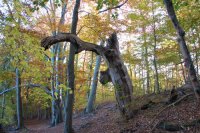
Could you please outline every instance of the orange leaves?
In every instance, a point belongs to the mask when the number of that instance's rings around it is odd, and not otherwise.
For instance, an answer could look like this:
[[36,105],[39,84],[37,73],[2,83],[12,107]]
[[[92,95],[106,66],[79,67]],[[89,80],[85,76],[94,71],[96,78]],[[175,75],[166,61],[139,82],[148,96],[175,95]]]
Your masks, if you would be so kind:
[[110,22],[107,18],[106,16],[102,16],[96,15],[90,14],[92,15],[86,15],[82,17],[81,16],[80,23],[80,27],[83,27],[80,33],[80,37],[85,40],[91,42],[95,43],[96,42],[99,40],[103,39],[112,32],[113,32],[111,25],[110,27]]

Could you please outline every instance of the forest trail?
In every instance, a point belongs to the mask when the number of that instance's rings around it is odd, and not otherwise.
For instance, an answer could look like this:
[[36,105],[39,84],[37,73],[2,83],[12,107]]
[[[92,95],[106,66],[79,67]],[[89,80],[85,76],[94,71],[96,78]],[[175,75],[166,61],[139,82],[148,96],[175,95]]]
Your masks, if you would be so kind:
[[[74,115],[73,120],[73,128],[76,133],[148,133],[152,132],[159,133],[166,133],[170,132],[165,130],[156,128],[156,125],[161,122],[169,122],[178,125],[178,124],[183,125],[187,123],[190,124],[196,120],[200,119],[200,113],[199,106],[197,106],[196,100],[194,95],[189,96],[176,105],[165,109],[162,113],[158,113],[167,106],[165,102],[168,96],[168,92],[156,96],[153,94],[146,96],[142,96],[135,99],[136,103],[140,104],[151,99],[154,104],[150,105],[148,108],[138,109],[134,112],[137,112],[134,118],[130,120],[124,120],[120,115],[115,102],[108,102],[98,105],[94,113],[88,114],[79,113]],[[32,120],[30,121],[26,121],[26,126],[28,129],[28,131],[22,131],[20,132],[39,133],[62,133],[65,125],[61,123],[54,127],[49,127],[49,121],[44,121]],[[190,126],[182,130],[183,133],[200,133],[199,121],[194,126]],[[134,105],[139,107],[141,105]]]

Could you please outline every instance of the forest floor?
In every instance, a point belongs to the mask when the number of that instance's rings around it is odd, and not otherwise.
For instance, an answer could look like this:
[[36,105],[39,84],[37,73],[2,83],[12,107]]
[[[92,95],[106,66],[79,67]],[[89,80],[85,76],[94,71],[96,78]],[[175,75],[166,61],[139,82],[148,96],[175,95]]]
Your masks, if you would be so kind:
[[[76,133],[152,133],[150,132],[157,133],[166,133],[171,132],[166,130],[168,126],[171,127],[167,130],[181,130],[177,133],[200,133],[200,110],[195,97],[193,94],[187,96],[175,105],[171,104],[166,104],[166,102],[169,97],[169,90],[158,95],[153,94],[149,95],[142,96],[135,99],[134,109],[135,114],[134,119],[126,120],[121,117],[116,105],[116,102],[109,102],[103,103],[97,107],[94,113],[88,114],[79,113],[74,115],[73,120],[73,128]],[[44,121],[32,120],[25,123],[28,130],[20,132],[41,133],[62,133],[65,125],[61,123],[54,127],[49,127],[49,121]],[[189,91],[190,93],[193,91]]]

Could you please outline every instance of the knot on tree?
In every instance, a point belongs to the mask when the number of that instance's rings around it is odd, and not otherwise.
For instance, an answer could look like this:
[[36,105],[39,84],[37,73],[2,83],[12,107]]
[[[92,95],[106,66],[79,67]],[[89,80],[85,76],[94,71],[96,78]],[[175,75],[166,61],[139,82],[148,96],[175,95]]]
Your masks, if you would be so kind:
[[107,71],[100,71],[100,80],[99,80],[101,84],[105,85],[106,84],[109,82],[111,82],[111,78],[109,73],[109,69],[105,70]]

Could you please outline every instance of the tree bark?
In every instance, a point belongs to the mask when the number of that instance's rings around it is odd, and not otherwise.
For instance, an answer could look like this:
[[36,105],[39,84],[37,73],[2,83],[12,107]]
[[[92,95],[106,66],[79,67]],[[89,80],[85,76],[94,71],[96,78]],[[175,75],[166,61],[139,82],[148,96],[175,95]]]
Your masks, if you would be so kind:
[[[56,124],[56,119],[55,121],[56,117],[56,107],[55,103],[56,105],[55,100],[56,99],[54,94],[55,92],[55,83],[53,82],[55,82],[54,78],[55,70],[54,65],[55,67],[55,54],[54,56],[55,50],[55,46],[51,49],[51,53],[53,53],[51,59],[52,70],[51,79],[51,97],[52,95],[51,108],[52,111],[51,116],[52,114],[51,119],[51,126],[55,126]],[[54,34],[52,35],[55,35],[55,31]]]
[[22,107],[21,92],[21,85],[20,87],[21,83],[20,73],[17,67],[16,70],[16,97],[17,111],[17,129],[22,129],[24,127],[23,116]]
[[149,68],[148,53],[148,48],[146,34],[146,27],[143,28],[143,32],[144,36],[143,34],[144,44],[144,57],[146,72],[146,89],[145,93],[149,94],[150,92],[150,81]]
[[[64,122],[65,120],[64,129],[64,133],[71,133],[73,132],[72,125],[73,106],[74,98],[74,82],[75,78],[74,71],[74,61],[76,49],[75,48],[74,42],[71,42],[70,46],[69,59],[67,69],[68,73],[67,77],[68,81],[68,86],[71,90],[72,93],[71,94],[68,90],[66,96],[66,101],[64,109],[65,115],[65,117]],[[72,22],[71,33],[75,35],[76,34],[78,19],[78,12],[80,5],[80,0],[76,0],[76,1],[73,12]]]
[[[92,78],[91,72],[92,74],[93,66],[93,61],[94,63],[93,58],[94,54],[92,52],[91,55],[91,60],[89,68],[89,72],[88,83],[88,88],[92,87],[91,86]],[[88,90],[87,95],[88,93],[88,97],[89,99],[90,91],[90,90]]]
[[[62,122],[62,113],[59,112],[61,112],[60,97],[55,97],[54,93],[57,92],[59,95],[58,85],[59,87],[59,70],[60,72],[58,65],[59,67],[59,61],[61,60],[60,56],[61,48],[60,44],[56,44],[51,50],[52,55],[51,59],[52,67],[52,71],[53,71],[51,80],[52,96],[52,111],[51,126],[55,126],[58,123]],[[65,17],[67,4],[68,3],[64,2],[62,8],[60,21],[58,26],[58,30],[57,32],[55,28],[52,29],[55,31],[52,31],[53,36],[60,32],[61,28],[65,21]],[[55,13],[53,16],[53,20],[55,21]]]
[[158,74],[157,60],[156,51],[157,44],[156,29],[156,25],[155,18],[154,9],[153,0],[152,2],[152,6],[153,20],[153,32],[154,44],[153,48],[154,46],[153,53],[153,57],[154,55],[153,59],[153,63],[155,70],[155,90],[158,92],[156,93],[160,93],[159,79]]
[[[1,118],[3,119],[4,118],[5,108],[5,94],[3,94],[2,107],[2,111]],[[5,92],[5,87],[4,90]]]
[[93,76],[93,80],[91,85],[91,89],[89,95],[88,103],[87,104],[86,111],[87,113],[91,113],[92,112],[94,107],[93,108],[96,95],[96,92],[98,80],[98,75],[100,67],[101,61],[101,56],[97,56],[96,59],[96,64]]
[[186,71],[187,69],[189,73],[189,77],[192,84],[193,88],[195,92],[195,94],[199,102],[200,89],[200,85],[197,78],[195,69],[194,68],[193,62],[192,61],[191,56],[186,44],[184,36],[185,36],[185,33],[181,26],[180,26],[177,18],[175,12],[173,5],[171,0],[164,0],[164,3],[166,7],[168,14],[172,22],[177,33],[178,39],[177,39],[179,44],[182,55],[184,59]]
[[115,87],[116,101],[117,99],[118,104],[121,114],[127,118],[128,119],[132,117],[133,115],[131,107],[131,104],[133,96],[132,97],[133,89],[132,82],[129,76],[127,69],[124,64],[121,58],[119,49],[119,45],[116,34],[115,33],[111,35],[107,42],[107,47],[106,45],[107,50],[105,52],[103,56],[104,60],[107,62],[109,70],[107,71],[111,78],[111,80],[113,84]]

